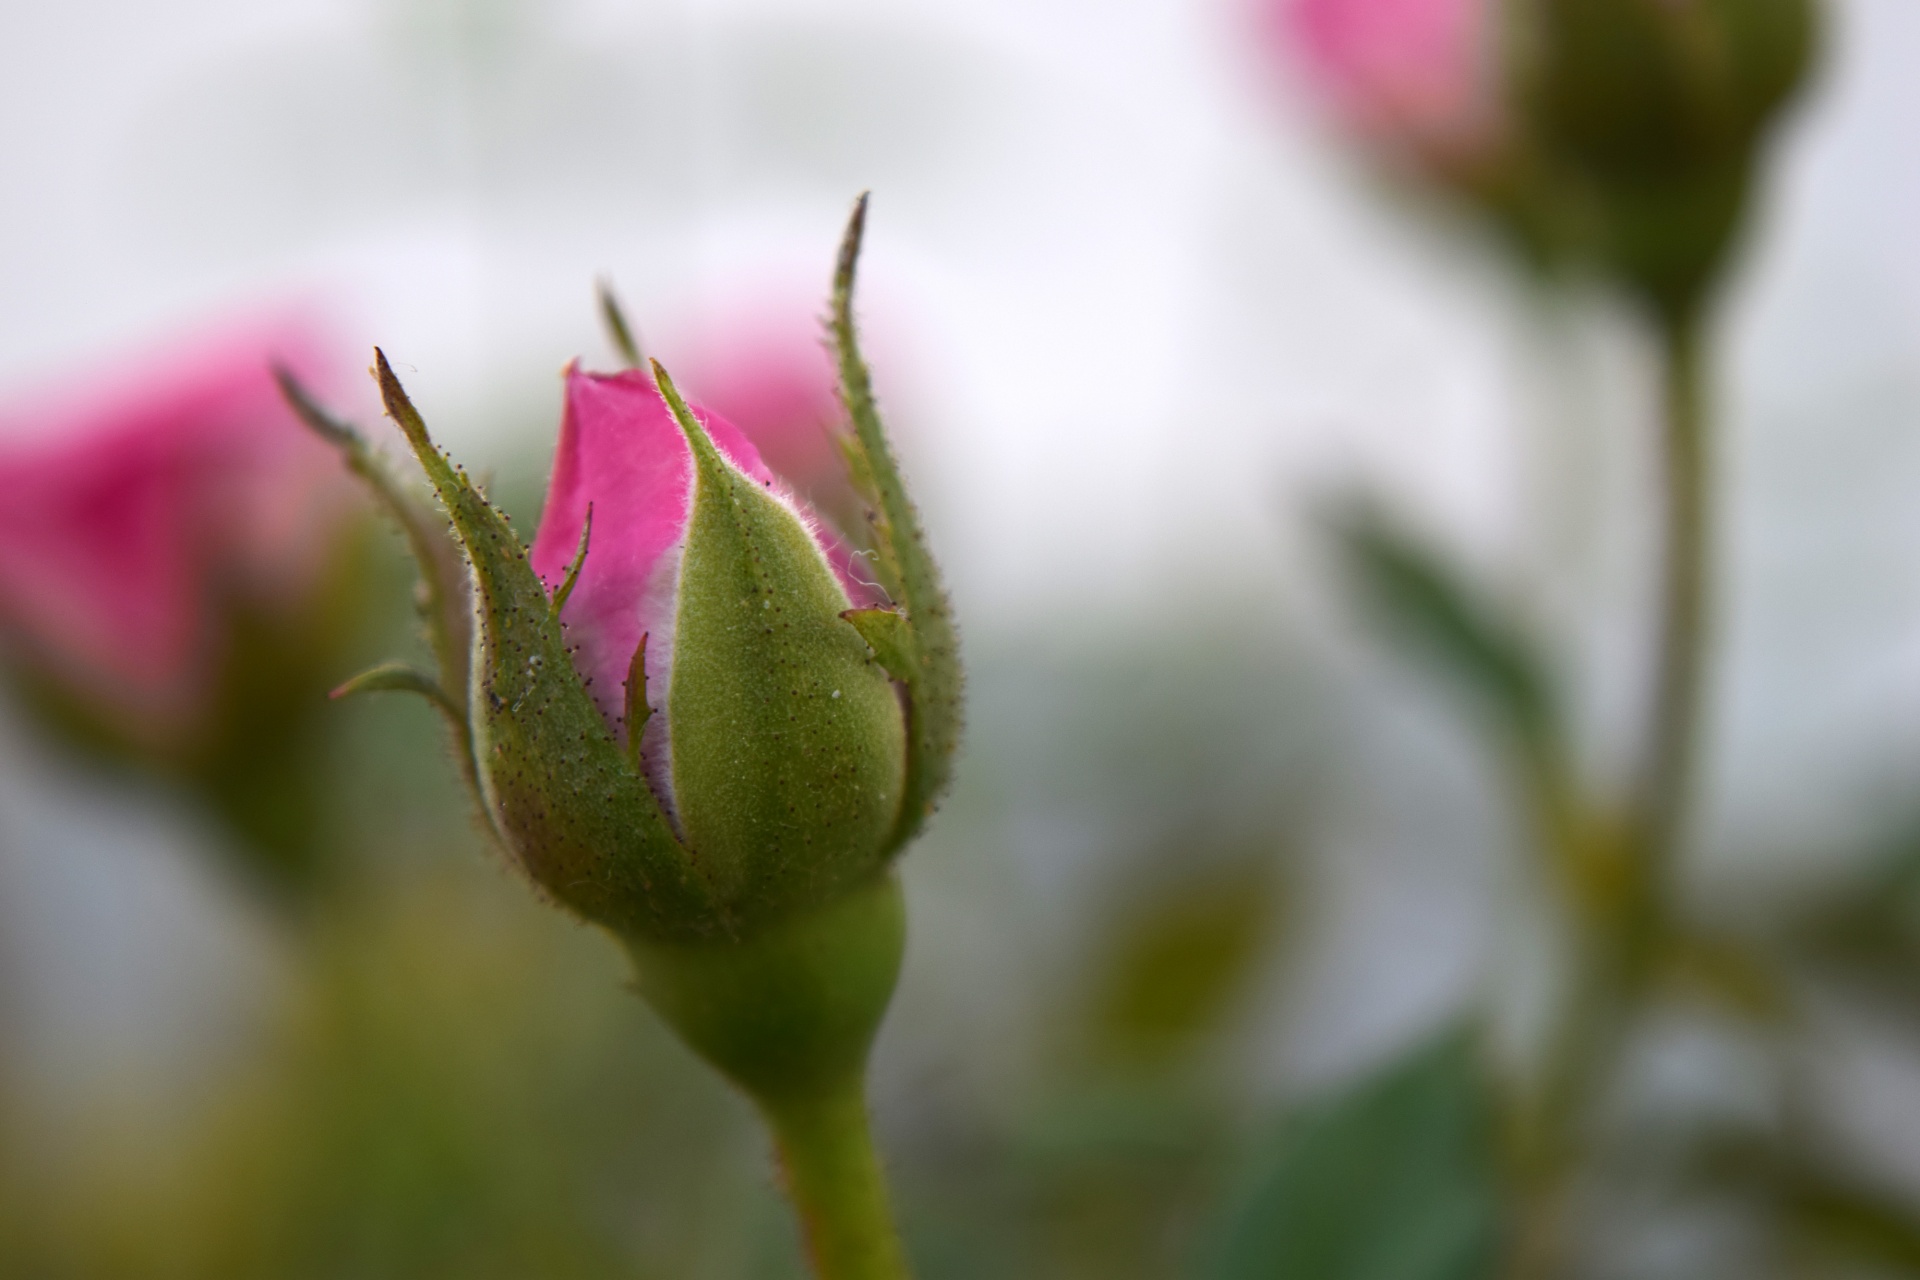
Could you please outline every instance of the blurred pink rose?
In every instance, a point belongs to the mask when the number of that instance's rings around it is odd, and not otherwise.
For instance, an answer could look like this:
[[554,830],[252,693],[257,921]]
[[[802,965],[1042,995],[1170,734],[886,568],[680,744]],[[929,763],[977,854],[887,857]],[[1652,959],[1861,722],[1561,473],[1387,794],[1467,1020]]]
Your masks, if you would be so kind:
[[1443,161],[1469,156],[1492,145],[1499,124],[1494,65],[1497,0],[1278,0],[1272,11],[1281,41],[1301,63],[1335,112],[1354,130],[1374,140]]
[[280,360],[312,380],[326,373],[313,334],[302,326],[281,324],[229,332],[134,367],[118,362],[96,376],[57,388],[36,406],[0,410],[0,635],[16,655],[98,704],[146,723],[184,727],[211,685],[220,655],[222,607],[240,599],[267,606],[296,604],[326,558],[322,523],[337,515],[344,491],[336,460],[287,410],[271,375],[270,363]]
[[673,348],[670,367],[689,395],[738,427],[753,444],[768,467],[801,497],[832,508],[846,485],[846,468],[836,439],[846,419],[837,393],[837,373],[816,311],[805,306],[732,307],[715,323]]

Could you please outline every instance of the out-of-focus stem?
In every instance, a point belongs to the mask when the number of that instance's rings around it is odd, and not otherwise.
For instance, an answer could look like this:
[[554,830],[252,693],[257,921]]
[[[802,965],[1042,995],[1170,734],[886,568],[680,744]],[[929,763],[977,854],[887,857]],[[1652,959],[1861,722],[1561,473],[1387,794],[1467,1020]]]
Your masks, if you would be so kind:
[[[1576,940],[1572,979],[1537,1091],[1522,1114],[1518,1139],[1523,1211],[1510,1272],[1517,1280],[1548,1280],[1564,1271],[1564,1220],[1571,1173],[1577,1168],[1583,1127],[1595,1096],[1611,1077],[1647,980],[1670,928],[1673,871],[1691,805],[1702,710],[1710,579],[1708,446],[1702,341],[1697,317],[1688,313],[1663,325],[1662,556],[1656,652],[1646,735],[1624,821],[1617,826],[1553,803],[1534,802],[1543,831],[1565,871]],[[1571,794],[1535,783],[1540,797]]]
[[1665,325],[1663,478],[1664,488],[1664,560],[1657,657],[1646,744],[1634,799],[1636,835],[1651,878],[1664,889],[1688,816],[1701,720],[1709,572],[1709,509],[1707,418],[1700,325],[1696,317],[1686,313]]
[[819,1280],[908,1280],[909,1270],[892,1221],[884,1177],[872,1140],[860,1081],[856,1078],[846,1088],[762,1105],[775,1134],[790,1196],[802,1225],[809,1257]]

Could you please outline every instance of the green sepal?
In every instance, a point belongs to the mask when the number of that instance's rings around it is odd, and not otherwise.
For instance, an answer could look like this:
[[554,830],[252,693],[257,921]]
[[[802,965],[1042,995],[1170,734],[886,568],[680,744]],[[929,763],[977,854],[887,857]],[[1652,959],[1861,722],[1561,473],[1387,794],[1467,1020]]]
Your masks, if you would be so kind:
[[507,521],[437,449],[383,354],[376,350],[376,372],[387,411],[397,421],[451,518],[455,534],[468,559],[476,633],[469,713],[475,757],[490,817],[531,878],[564,906],[625,936],[689,939],[725,935],[731,927],[690,853],[675,837],[655,796],[627,760],[573,666],[561,626],[552,616],[548,595]]
[[577,584],[585,563],[590,544],[593,518],[593,504],[589,503],[586,509],[581,535],[577,546],[576,555],[569,568],[560,587],[552,594],[549,610],[551,617],[557,621],[560,617]]
[[902,679],[908,701],[908,748],[905,790],[898,822],[887,844],[892,853],[917,834],[949,786],[963,724],[963,679],[958,640],[946,591],[881,423],[868,368],[860,352],[852,311],[852,298],[868,199],[863,193],[856,203],[840,248],[833,283],[830,331],[837,358],[842,399],[853,426],[850,473],[872,505],[873,542],[882,584],[902,608],[909,636],[910,674]]
[[630,660],[624,696],[624,724],[627,735],[626,749],[630,765],[638,775],[642,769],[641,752],[645,728],[652,715],[652,708],[648,700],[645,660],[649,636],[643,633]]
[[610,341],[629,369],[640,369],[645,365],[640,346],[609,281],[602,279],[598,283],[596,292],[602,321]]
[[679,581],[672,670],[666,702],[674,802],[679,821],[715,889],[744,923],[831,901],[851,884],[870,879],[884,863],[901,802],[907,748],[899,701],[884,670],[873,661],[859,633],[840,619],[850,603],[808,526],[782,500],[725,460],[657,363],[656,382],[691,446],[694,480]]
[[911,629],[905,618],[898,611],[874,608],[845,610],[840,616],[855,628],[873,651],[876,659],[892,678],[905,684],[911,683],[918,673],[917,661]]
[[[464,554],[441,518],[432,513],[394,472],[360,432],[325,411],[286,368],[276,366],[275,377],[288,404],[305,425],[339,452],[351,472],[360,478],[380,506],[397,523],[417,566],[416,606],[439,672],[437,705],[445,714],[463,780],[476,803],[485,808],[473,747],[471,727],[462,699],[470,681],[473,615]],[[488,831],[497,837],[489,819]]]
[[456,728],[464,728],[465,710],[444,690],[436,679],[404,662],[393,661],[381,664],[347,680],[330,691],[329,698],[338,700],[368,692],[408,692],[424,697],[443,713]]

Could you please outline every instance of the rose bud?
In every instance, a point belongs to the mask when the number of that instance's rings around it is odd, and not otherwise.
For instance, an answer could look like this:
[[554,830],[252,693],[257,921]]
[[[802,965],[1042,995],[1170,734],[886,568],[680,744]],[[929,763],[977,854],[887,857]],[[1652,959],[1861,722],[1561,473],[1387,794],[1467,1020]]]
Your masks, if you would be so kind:
[[427,522],[359,437],[288,388],[309,423],[337,444],[402,522],[422,559],[441,668],[438,677],[390,665],[349,685],[426,693],[449,718],[488,828],[536,884],[561,905],[613,932],[635,960],[638,988],[686,1040],[756,1099],[776,1129],[817,1263],[826,1275],[894,1275],[897,1258],[861,1101],[866,1051],[890,997],[904,939],[900,893],[889,866],[944,791],[959,730],[959,664],[945,595],[881,429],[851,321],[851,289],[865,200],[848,228],[835,278],[833,330],[850,432],[844,446],[865,511],[875,590],[850,572],[847,548],[765,468],[751,442],[722,419],[687,405],[665,373],[566,374],[566,404],[546,511],[530,554],[497,511],[437,449],[383,355],[376,362],[381,391],[447,513],[467,575],[457,584]]
[[489,825],[538,882],[563,903],[627,936],[681,940],[736,937],[871,880],[920,825],[946,781],[957,730],[957,668],[944,594],[875,414],[846,299],[861,223],[856,215],[837,279],[836,339],[852,431],[840,442],[868,508],[858,571],[850,548],[774,478],[750,441],[723,419],[686,405],[665,373],[566,374],[566,403],[544,517],[531,551],[438,449],[382,356],[377,372],[382,393],[449,515],[467,581],[454,584],[429,524],[359,439],[290,387],[297,405],[399,513],[428,576],[440,676],[383,667],[348,685],[425,691],[456,718]]
[[1283,41],[1349,129],[1488,214],[1530,263],[1545,267],[1574,263],[1596,266],[1648,302],[1665,325],[1686,324],[1717,277],[1742,224],[1758,142],[1805,75],[1818,24],[1815,0],[1272,0]]
[[848,574],[847,557],[813,513],[784,491],[742,432],[714,414],[669,403],[673,385],[637,372],[591,375],[575,368],[566,375],[566,406],[546,507],[531,552],[531,565],[552,592],[568,589],[560,615],[575,665],[613,737],[640,760],[649,785],[697,858],[719,905],[735,916],[780,909],[794,899],[823,898],[874,873],[897,823],[905,771],[904,714],[890,678],[845,613],[878,602]]
[[235,852],[278,887],[288,890],[313,877],[322,858],[315,759],[328,669],[340,661],[355,613],[341,587],[343,563],[357,544],[354,504],[326,451],[297,431],[270,374],[271,359],[322,366],[313,337],[295,326],[237,331],[110,380],[108,390],[12,413],[0,455],[0,651],[10,683],[37,724],[89,757],[164,776],[198,794],[239,838]]
[[1767,129],[1804,78],[1816,39],[1817,7],[1813,0],[1521,0],[1514,8],[1517,30],[1524,33],[1510,74],[1536,150],[1563,186],[1582,192],[1592,204],[1596,257],[1644,296],[1671,322],[1696,309],[1737,234],[1747,201],[1756,151]]

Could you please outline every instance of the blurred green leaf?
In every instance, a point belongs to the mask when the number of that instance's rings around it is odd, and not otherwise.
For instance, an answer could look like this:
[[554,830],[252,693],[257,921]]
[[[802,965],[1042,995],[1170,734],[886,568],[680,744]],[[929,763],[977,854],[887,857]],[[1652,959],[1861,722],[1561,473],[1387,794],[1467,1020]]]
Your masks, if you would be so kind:
[[1020,1265],[1012,1271],[983,1269],[973,1275],[1021,1274],[1061,1280],[1159,1280],[1180,1273],[1182,1261],[1191,1256],[1195,1229],[1206,1222],[1209,1197],[1229,1131],[1214,1099],[1174,1078],[1098,1074],[1061,1084],[1024,1113],[991,1158],[998,1202],[981,1206],[969,1234],[1011,1237]]
[[1866,967],[1888,967],[1908,975],[1920,960],[1920,824],[1910,823],[1859,864],[1859,869],[1838,885],[1818,894],[1797,894],[1789,905],[1793,913],[1786,929],[1799,950],[1825,960]]
[[1806,1273],[1826,1275],[1835,1264],[1868,1267],[1874,1275],[1920,1276],[1920,1207],[1868,1184],[1856,1173],[1836,1166],[1833,1145],[1816,1133],[1790,1125],[1778,1131],[1714,1133],[1695,1149],[1690,1175],[1696,1186],[1712,1193],[1731,1193],[1765,1206],[1765,1215],[1794,1254],[1814,1265]]
[[1509,730],[1527,751],[1545,751],[1558,739],[1558,710],[1543,665],[1514,620],[1489,601],[1480,598],[1439,555],[1367,503],[1351,503],[1331,522],[1356,590],[1396,635],[1451,678]]
[[1887,833],[1866,854],[1834,850],[1824,864],[1850,869],[1810,882],[1794,882],[1775,895],[1762,925],[1761,941],[1776,959],[1801,977],[1844,988],[1851,999],[1865,999],[1880,1013],[1910,1028],[1920,1026],[1920,824],[1911,818]]
[[1091,1015],[1094,1046],[1102,1060],[1162,1065],[1182,1057],[1214,1029],[1248,982],[1272,932],[1281,892],[1271,856],[1244,856],[1213,867],[1197,868],[1183,859],[1184,874],[1151,886],[1119,913],[1104,938],[1087,1007]]
[[1491,1098],[1469,1034],[1458,1028],[1418,1045],[1384,1069],[1306,1107],[1286,1124],[1253,1173],[1201,1273],[1209,1280],[1471,1280],[1494,1275],[1499,1261],[1502,1216],[1496,1172]]
[[1789,1185],[1782,1207],[1785,1227],[1798,1244],[1826,1256],[1882,1268],[1899,1275],[1920,1276],[1920,1216],[1913,1207],[1851,1185],[1803,1174]]

